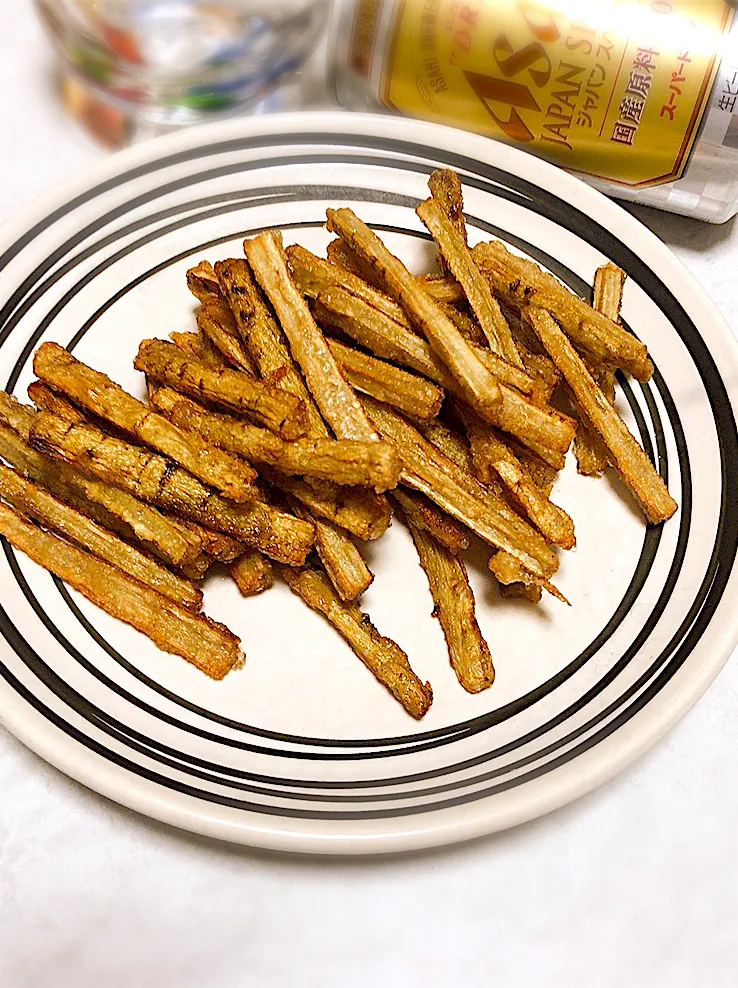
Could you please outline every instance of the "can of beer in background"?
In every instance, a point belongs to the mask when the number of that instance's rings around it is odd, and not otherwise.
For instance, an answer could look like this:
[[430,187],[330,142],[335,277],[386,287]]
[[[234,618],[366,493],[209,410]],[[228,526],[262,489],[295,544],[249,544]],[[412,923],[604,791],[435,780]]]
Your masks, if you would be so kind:
[[609,195],[721,224],[738,212],[738,18],[734,18],[736,0],[390,0],[335,0],[329,50],[334,53],[333,78],[337,100],[349,108],[379,109],[432,120],[479,132],[524,148],[575,173]]

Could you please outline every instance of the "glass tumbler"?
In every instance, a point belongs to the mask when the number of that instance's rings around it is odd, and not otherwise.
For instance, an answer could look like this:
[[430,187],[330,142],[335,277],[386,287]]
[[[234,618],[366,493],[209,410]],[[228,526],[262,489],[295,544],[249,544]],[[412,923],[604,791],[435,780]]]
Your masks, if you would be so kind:
[[40,17],[74,80],[104,104],[164,129],[198,122],[217,115],[242,111],[255,106],[299,69],[315,48],[327,14],[329,0],[35,0]]

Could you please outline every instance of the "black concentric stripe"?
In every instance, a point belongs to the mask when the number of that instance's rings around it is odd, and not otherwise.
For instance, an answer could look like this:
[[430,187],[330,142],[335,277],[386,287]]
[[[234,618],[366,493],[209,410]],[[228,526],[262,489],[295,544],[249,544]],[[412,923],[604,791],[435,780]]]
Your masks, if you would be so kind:
[[[372,811],[352,810],[341,812],[257,804],[234,797],[202,790],[152,771],[100,744],[59,717],[21,684],[4,666],[0,666],[0,673],[29,702],[61,730],[81,744],[140,777],[164,787],[205,801],[268,816],[329,820],[384,819],[402,816],[413,816],[464,805],[499,793],[536,779],[587,751],[625,723],[653,697],[669,680],[673,674],[667,667],[633,704],[594,736],[548,763],[523,775],[474,792],[421,805],[384,808]],[[691,652],[702,631],[695,632],[698,622],[693,612],[701,608],[712,591],[717,573],[712,569],[706,576],[694,605],[678,630],[689,629],[677,654],[669,665],[676,661],[679,668]],[[0,607],[0,617],[6,617],[4,610]],[[29,647],[21,637],[22,646]]]
[[[30,355],[41,336],[70,300],[74,296],[99,273],[111,265],[122,256],[126,256],[137,244],[134,244],[108,258],[82,279],[57,302],[49,315],[42,320],[15,366],[9,384],[12,388],[22,369],[23,363]],[[101,306],[84,324],[74,338],[70,346],[71,350],[97,320],[106,311],[135,286],[162,269],[210,246],[214,243],[208,242],[196,246],[169,259],[139,276],[121,289]],[[332,199],[338,193],[331,187],[311,187],[301,186],[301,197],[308,198]],[[274,739],[298,744],[303,743],[332,744],[328,739],[303,739],[277,734]],[[466,725],[456,725],[452,728],[442,729],[442,735],[447,741],[458,737]],[[395,739],[371,739],[355,746],[367,747],[394,743]],[[141,239],[138,243],[145,245],[176,225],[173,224]],[[548,694],[536,690],[531,697],[523,698],[528,706]],[[498,722],[501,715],[496,711],[494,715],[486,715],[485,727]],[[198,216],[189,216],[179,222],[176,226],[185,226],[198,220]],[[650,439],[642,417],[640,423],[646,444],[650,446]],[[398,205],[412,206],[414,200],[398,196]],[[408,233],[405,229],[384,225],[380,227],[386,231]],[[358,198],[370,199],[372,195],[371,190],[360,189]],[[418,750],[418,739],[422,739],[423,735],[413,735],[412,750]],[[569,667],[571,676],[584,660],[582,659]],[[260,735],[274,737],[272,733],[264,735],[251,726],[243,728]],[[224,238],[218,238],[215,243],[241,235],[232,233]],[[651,537],[660,538],[660,529],[650,531]],[[507,712],[510,717],[524,707],[520,706]],[[640,414],[631,394],[629,394],[635,413]],[[615,629],[611,622],[607,629],[610,635]],[[622,605],[616,612],[622,615],[626,612]],[[561,274],[566,275],[567,271],[559,264]],[[243,236],[249,235],[254,230],[244,230]],[[388,196],[384,197],[395,204],[395,198]],[[317,226],[317,223],[307,223],[300,226]],[[401,739],[401,743],[406,743],[410,740],[406,737]],[[420,237],[427,238],[427,234],[419,233]],[[471,217],[472,222],[478,222],[476,217]],[[345,746],[345,742],[339,742],[340,746]],[[606,639],[600,636],[600,643]],[[555,688],[561,683],[557,683],[551,687]],[[232,205],[226,208],[236,208]],[[546,685],[540,689],[546,690]],[[653,545],[652,552],[656,553]]]

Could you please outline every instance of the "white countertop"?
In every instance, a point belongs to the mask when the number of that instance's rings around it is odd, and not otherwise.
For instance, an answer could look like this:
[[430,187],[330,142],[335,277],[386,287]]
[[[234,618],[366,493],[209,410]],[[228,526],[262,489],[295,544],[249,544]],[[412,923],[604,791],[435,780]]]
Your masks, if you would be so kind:
[[[59,774],[0,728],[0,988],[229,988],[297,985],[345,988],[495,984],[499,988],[733,988],[738,982],[738,666],[735,655],[708,693],[664,741],[619,778],[568,807],[523,827],[466,845],[379,860],[321,860],[257,852],[180,833],[121,808]],[[0,219],[103,154],[60,110],[53,99],[48,51],[28,3],[20,3],[0,34]],[[717,303],[735,331],[738,327],[738,225],[713,226],[641,209],[637,214],[672,247]]]

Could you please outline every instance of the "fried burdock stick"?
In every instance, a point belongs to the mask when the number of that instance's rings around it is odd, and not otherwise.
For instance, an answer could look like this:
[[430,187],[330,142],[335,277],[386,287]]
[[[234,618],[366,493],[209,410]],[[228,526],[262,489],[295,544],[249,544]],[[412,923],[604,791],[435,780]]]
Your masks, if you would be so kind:
[[102,373],[86,365],[58,345],[48,342],[37,349],[33,362],[34,370],[41,381],[66,395],[80,407],[113,425],[136,440],[156,450],[182,466],[202,481],[235,501],[251,500],[257,495],[252,485],[257,474],[246,462],[205,443],[198,435],[186,432],[126,392]]
[[19,403],[11,397],[0,391],[0,456],[26,477],[42,486],[54,495],[123,537],[136,539],[147,549],[171,565],[181,567],[198,558],[202,551],[202,541],[181,523],[167,516],[118,487],[89,476],[68,465],[44,456],[30,446],[30,432],[37,413],[33,408]]
[[572,549],[576,543],[573,520],[565,511],[549,499],[533,481],[511,449],[492,429],[462,407],[457,407],[457,411],[464,425],[470,444],[475,475],[484,483],[501,482],[534,525],[548,541],[565,549]]
[[239,639],[221,624],[178,604],[148,587],[91,553],[83,550],[32,524],[6,505],[0,504],[0,533],[18,550],[49,571],[112,616],[129,624],[147,636],[162,650],[181,656],[213,679],[220,679],[244,662]]
[[295,285],[289,272],[280,236],[272,230],[244,242],[244,251],[256,278],[272,304],[289,343],[291,354],[302,372],[307,386],[323,417],[338,438],[370,441],[378,438],[359,402],[353,389],[345,379],[321,331],[315,321],[302,294]]
[[474,595],[468,580],[466,568],[461,558],[439,544],[424,530],[406,519],[423,569],[427,577],[434,604],[433,612],[440,622],[446,642],[451,665],[461,686],[470,693],[477,693],[491,686],[494,680],[494,670],[490,651],[477,622]]
[[376,427],[387,440],[395,443],[403,461],[403,483],[423,493],[449,514],[464,524],[490,545],[508,552],[536,578],[547,580],[555,571],[558,564],[556,555],[546,544],[542,537],[501,500],[496,498],[472,476],[457,466],[421,435],[410,423],[389,407],[365,396],[363,402]]
[[[382,289],[382,283],[371,266],[366,264],[342,239],[338,238],[328,243],[327,256],[332,265],[337,266],[354,275],[371,288],[380,292],[392,305],[396,305]],[[416,277],[423,287],[436,302],[445,306],[449,306],[464,300],[463,290],[455,281],[442,275],[429,274]],[[329,284],[338,287],[342,285],[350,290],[349,285],[344,282],[343,275],[339,274]],[[362,286],[357,297],[364,297],[365,290]],[[406,317],[399,306],[402,317],[401,321],[406,324]],[[288,256],[294,248],[288,246],[287,250]]]
[[392,497],[400,506],[405,516],[414,526],[427,532],[442,546],[455,555],[469,547],[469,540],[467,531],[463,525],[442,511],[426,497],[416,491],[411,491],[404,488],[399,488],[393,492]]
[[197,315],[197,324],[201,334],[210,342],[231,366],[251,376],[255,376],[255,367],[238,334],[237,325],[230,308],[224,298],[211,295],[208,301],[203,304]]
[[[445,368],[440,365],[427,343],[392,320],[372,311],[366,304],[347,293],[336,290],[320,296],[318,314],[379,356],[408,366],[440,384],[449,392],[463,398],[463,390]],[[500,403],[496,415],[498,426],[517,438],[557,469],[563,468],[564,456],[574,437],[575,425],[572,420],[551,409],[542,409],[514,388],[501,382],[513,374],[520,383],[534,388],[533,378],[523,372],[480,350],[475,350],[481,359],[500,370]]]
[[138,581],[186,608],[198,611],[202,603],[202,591],[188,580],[178,576],[69,505],[55,497],[42,487],[31,482],[5,465],[0,464],[0,498],[27,518],[63,537],[109,563]]
[[[598,268],[595,276],[593,308],[615,322],[619,321],[624,285],[626,276],[624,271],[611,262]],[[608,465],[607,452],[600,439],[584,418],[581,422],[575,439],[574,448],[579,473],[589,476],[601,476]],[[601,364],[597,369],[591,368],[592,375],[612,405],[615,400],[615,377],[612,369]]]
[[552,275],[545,272],[535,263],[510,253],[500,241],[490,241],[476,246],[473,250],[475,261],[504,302],[522,310],[529,306],[547,310],[554,316],[574,345],[598,361],[623,369],[641,382],[649,381],[653,368],[645,345],[617,323],[598,312],[582,299],[575,295]]
[[356,389],[390,405],[419,421],[427,421],[436,417],[440,410],[444,397],[442,389],[426,379],[399,368],[387,362],[366,354],[335,340],[327,339],[329,347],[347,381]]
[[584,414],[602,439],[608,451],[608,457],[636,498],[648,520],[654,524],[666,521],[679,507],[669,493],[664,482],[643,450],[592,377],[583,361],[565,334],[546,310],[532,307],[525,310],[525,316],[537,334],[542,344],[564,376]]
[[337,210],[327,209],[328,228],[339,235],[365,260],[373,264],[390,294],[401,304],[413,321],[422,331],[431,346],[457,381],[466,399],[485,421],[497,421],[496,411],[502,402],[497,379],[479,358],[469,343],[407,269],[403,263],[391,253],[377,236],[348,207]]
[[248,550],[230,564],[229,571],[230,575],[243,597],[249,597],[257,595],[271,588],[274,583],[274,573],[270,562],[264,555],[255,550]]
[[[278,388],[294,395],[303,401],[306,413],[308,438],[329,440],[333,436],[324,421],[294,362],[286,339],[270,310],[245,259],[234,259],[216,265],[216,270],[222,289],[232,308],[243,340],[262,377],[269,377]],[[362,539],[374,539],[383,533],[390,523],[391,509],[386,498],[372,491],[346,490],[323,481],[318,484],[294,478],[285,485],[283,475],[271,479],[297,497],[319,516],[331,521]],[[349,535],[339,532],[337,536],[346,542],[345,552],[350,554],[352,545]]]
[[[341,288],[325,288],[317,295],[314,310],[318,318],[340,329],[381,358],[394,361],[410,368],[441,385],[449,391],[463,397],[463,392],[454,378],[426,341],[393,319],[375,310],[367,303]],[[507,385],[525,394],[533,394],[536,382],[533,377],[526,372],[512,366],[490,352],[473,346],[475,354],[498,379],[501,385]]]
[[286,248],[286,253],[292,274],[298,287],[307,298],[316,299],[321,291],[328,289],[341,289],[369,306],[373,310],[383,314],[409,329],[412,323],[401,305],[380,288],[374,287],[382,282],[372,267],[374,281],[356,275],[312,253],[301,245],[293,244]]
[[161,389],[152,398],[153,403],[174,423],[187,432],[194,432],[208,442],[232,451],[254,463],[265,464],[287,474],[329,480],[339,485],[371,486],[379,491],[395,488],[399,480],[400,464],[396,450],[389,444],[381,441],[365,442],[357,440],[301,439],[288,444],[268,431],[220,413],[213,412],[169,389]]
[[41,452],[76,466],[106,482],[119,485],[142,500],[226,534],[287,565],[301,565],[312,545],[314,532],[312,526],[259,500],[249,504],[238,504],[226,500],[188,473],[157,454],[150,453],[103,432],[90,423],[76,424],[50,413],[40,412],[31,426],[31,444]]
[[292,510],[299,517],[313,520],[315,525],[315,549],[330,580],[343,601],[356,601],[371,584],[374,578],[355,544],[345,537],[344,533],[329,521],[313,517],[305,507],[294,498],[290,498],[289,503]]
[[305,415],[303,403],[295,397],[280,391],[267,383],[253,380],[245,373],[227,368],[209,366],[201,361],[184,353],[173,342],[152,339],[141,342],[134,366],[151,378],[197,400],[208,402],[241,414],[276,433],[287,441],[298,438],[305,433]]
[[208,261],[203,260],[186,272],[187,287],[194,296],[203,304],[219,296],[218,280],[212,264]]
[[416,207],[416,212],[435,240],[448,268],[462,287],[473,313],[482,329],[492,351],[512,365],[522,370],[523,365],[508,324],[497,299],[493,295],[488,281],[479,270],[467,245],[466,236],[457,229],[443,206],[433,197]]
[[325,574],[315,569],[308,568],[292,569],[284,567],[281,571],[286,584],[311,609],[322,614],[344,639],[358,657],[375,677],[392,695],[413,718],[421,719],[432,703],[432,690],[429,683],[423,683],[412,670],[407,655],[396,643],[380,635],[367,616],[363,614],[357,604],[342,601]]

